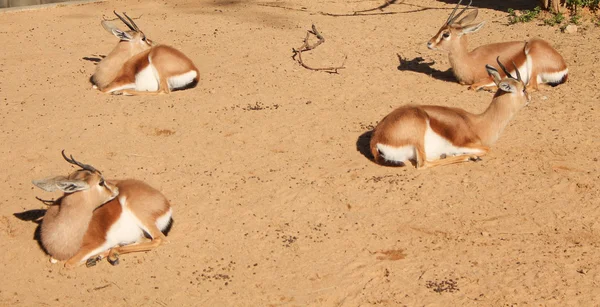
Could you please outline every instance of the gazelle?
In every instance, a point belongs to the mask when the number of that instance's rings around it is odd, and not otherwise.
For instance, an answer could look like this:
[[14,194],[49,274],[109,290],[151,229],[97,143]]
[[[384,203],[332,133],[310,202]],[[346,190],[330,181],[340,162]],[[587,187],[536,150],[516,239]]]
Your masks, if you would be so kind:
[[199,72],[191,60],[175,48],[164,45],[157,45],[145,35],[128,15],[124,13],[125,19],[114,11],[115,14],[131,31],[122,31],[109,21],[105,20],[101,23],[104,29],[116,36],[120,40],[116,47],[103,59],[98,64],[91,80],[95,87],[106,93],[129,95],[169,93],[173,90],[179,90],[194,87],[199,81]]
[[529,103],[530,97],[526,90],[526,86],[518,69],[515,70],[517,78],[513,77],[506,69],[498,59],[498,64],[508,77],[502,79],[500,73],[493,67],[487,64],[486,69],[498,87],[496,94],[487,109],[482,114],[473,114],[461,109],[441,106],[413,105],[403,106],[393,111],[382,120],[376,127],[371,137],[370,148],[376,162],[382,164],[407,164],[410,160],[414,160],[417,168],[424,168],[473,160],[477,161],[488,152],[490,147],[495,143],[508,123],[521,108]]
[[478,13],[476,8],[459,20],[458,19],[469,7],[472,1],[456,15],[457,10],[462,1],[460,0],[438,33],[431,38],[427,44],[429,49],[447,51],[453,72],[460,84],[471,85],[470,89],[479,89],[489,87],[495,87],[494,82],[482,67],[489,63],[493,63],[494,59],[499,55],[505,65],[512,62],[516,63],[523,76],[525,83],[533,89],[538,89],[538,84],[545,83],[554,86],[564,83],[568,77],[568,68],[562,56],[545,41],[541,39],[532,39],[526,42],[517,41],[497,43],[480,46],[469,52],[466,34],[473,33],[481,29],[486,21],[475,24],[469,24],[475,20]]
[[[168,201],[164,195],[144,182],[130,179],[124,180],[105,180],[101,172],[92,166],[78,162],[71,155],[69,159],[62,150],[62,155],[66,161],[81,168],[67,176],[60,176],[39,180],[34,180],[33,184],[42,189],[51,192],[59,190],[65,193],[48,208],[41,224],[41,242],[54,264],[58,260],[66,260],[65,267],[74,267],[86,262],[88,266],[95,265],[97,261],[106,256],[111,264],[118,264],[118,255],[133,252],[147,251],[157,247],[166,240],[164,233],[172,222],[172,210]],[[128,244],[140,242],[146,233],[152,240],[130,245]]]

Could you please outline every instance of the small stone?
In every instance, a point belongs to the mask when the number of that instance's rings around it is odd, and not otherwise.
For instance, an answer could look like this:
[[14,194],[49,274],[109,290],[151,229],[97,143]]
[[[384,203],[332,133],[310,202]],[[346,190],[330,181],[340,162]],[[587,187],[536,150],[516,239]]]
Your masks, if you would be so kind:
[[481,235],[485,237],[489,237],[490,235],[490,233],[483,231],[485,232],[481,232]]
[[563,32],[566,33],[570,34],[575,33],[577,32],[578,28],[576,25],[571,24],[569,25],[565,28],[564,28]]

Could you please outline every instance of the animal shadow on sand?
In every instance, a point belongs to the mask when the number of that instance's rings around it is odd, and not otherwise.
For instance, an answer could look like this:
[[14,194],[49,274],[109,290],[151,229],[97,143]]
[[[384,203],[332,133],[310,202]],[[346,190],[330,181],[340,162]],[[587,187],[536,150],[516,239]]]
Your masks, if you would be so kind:
[[396,68],[400,71],[410,71],[424,74],[430,76],[434,78],[442,81],[453,82],[457,82],[457,81],[453,74],[451,68],[445,71],[441,71],[431,67],[435,64],[435,61],[427,62],[421,57],[416,57],[410,60],[402,57],[398,53],[399,66]]
[[370,150],[370,141],[373,133],[373,129],[369,131],[365,132],[358,137],[356,144],[356,149],[364,156],[371,161],[375,163],[374,158]]
[[94,55],[90,56],[86,56],[81,59],[92,62],[96,65],[106,57],[106,55]]
[[44,209],[34,209],[12,214],[20,220],[28,222],[32,222],[38,224],[34,232],[33,239],[37,242],[39,246],[43,251],[47,253],[41,242],[41,224],[44,214],[45,216],[46,210]]
[[[94,55],[90,56],[86,56],[81,59],[94,63],[94,65],[99,65],[97,64],[103,60],[106,56],[107,55]],[[92,77],[93,76],[90,76],[88,81],[93,85],[94,85],[94,83]]]

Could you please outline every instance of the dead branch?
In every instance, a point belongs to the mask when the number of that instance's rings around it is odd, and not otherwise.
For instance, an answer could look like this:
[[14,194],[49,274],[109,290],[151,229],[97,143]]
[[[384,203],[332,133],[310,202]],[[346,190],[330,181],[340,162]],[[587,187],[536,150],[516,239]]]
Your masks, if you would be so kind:
[[261,6],[273,8],[277,8],[281,9],[294,11],[307,12],[307,9],[303,7],[304,8],[299,9],[290,7],[275,5],[277,4],[263,3],[259,3],[256,5]]
[[[395,3],[398,0],[386,0],[385,3],[375,8],[373,8],[365,10],[356,11],[354,12],[355,14],[369,12],[378,10],[383,11],[383,9],[390,5]],[[403,0],[402,2],[404,2]]]
[[[355,11],[351,13],[335,13],[319,12],[319,14],[332,17],[343,17],[364,16],[383,15],[406,14],[421,12],[429,10],[444,10],[448,8],[441,8],[421,6],[416,4],[404,3],[404,1],[398,2],[395,0],[385,0],[385,3],[377,7],[370,9],[358,11]],[[392,4],[405,5],[405,6],[416,7],[417,9],[406,11],[396,11],[388,12],[382,11],[386,8]],[[372,12],[374,11],[381,11],[379,12]]]
[[[339,14],[329,13],[319,12],[323,15],[335,17],[348,16],[372,15],[383,15],[396,14],[399,12],[383,12],[384,8],[396,3],[398,1],[396,0],[385,0],[385,3],[374,8],[364,10],[354,11],[353,13],[345,14]],[[374,11],[380,11],[382,12],[374,13],[370,13]],[[402,3],[404,2],[403,0]]]
[[[316,68],[309,66],[305,64],[302,58],[302,52],[309,51],[314,49],[320,45],[325,42],[325,38],[319,33],[314,24],[312,26],[312,30],[308,30],[302,46],[298,48],[292,48],[293,54],[292,58],[298,62],[302,66],[307,69],[315,71],[324,71],[329,73],[333,73],[337,74],[339,69],[343,69],[346,67],[344,66],[347,56],[344,57],[344,61],[340,66],[334,67],[326,67]],[[311,34],[315,36],[318,40],[317,42],[311,45],[309,41]]]

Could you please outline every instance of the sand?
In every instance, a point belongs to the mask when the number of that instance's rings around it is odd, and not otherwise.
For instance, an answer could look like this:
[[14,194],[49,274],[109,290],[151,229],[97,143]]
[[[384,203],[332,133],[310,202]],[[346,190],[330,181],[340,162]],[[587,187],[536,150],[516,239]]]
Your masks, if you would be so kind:
[[[477,19],[489,21],[481,31],[470,36],[470,45],[538,37],[548,40],[565,57],[571,71],[568,83],[555,87],[543,86],[532,94],[532,103],[519,112],[484,160],[424,170],[379,166],[365,156],[368,131],[393,108],[408,103],[447,105],[481,113],[491,101],[492,92],[473,92],[449,78],[447,54],[426,49],[426,41],[437,32],[453,5],[447,2],[408,0],[364,16],[336,16],[376,7],[384,1],[221,1],[189,0],[155,1],[111,0],[106,2],[0,13],[0,191],[0,271],[4,277],[0,290],[0,306],[266,306],[571,305],[590,306],[600,304],[600,260],[599,141],[599,77],[598,28],[588,23],[573,34],[562,34],[558,27],[540,26],[541,22],[507,25],[507,13],[484,1]],[[170,243],[150,252],[124,255],[117,267],[103,261],[91,268],[66,269],[60,264],[51,264],[33,236],[37,225],[13,215],[46,208],[36,197],[51,198],[61,196],[35,188],[30,181],[52,175],[65,175],[75,169],[59,156],[62,149],[101,170],[109,178],[140,178],[163,192],[173,204],[175,223],[169,235]],[[128,12],[151,39],[176,47],[192,58],[202,73],[197,88],[159,96],[128,97],[107,95],[92,89],[89,79],[100,56],[108,54],[117,41],[99,25],[103,15],[110,19],[113,9]],[[327,40],[319,48],[303,54],[305,62],[316,67],[345,65],[337,74],[307,70],[292,59],[292,48],[298,48],[313,23]],[[397,54],[414,61],[401,69]]]

